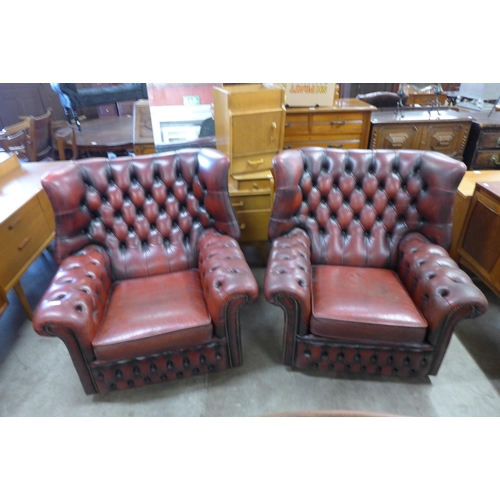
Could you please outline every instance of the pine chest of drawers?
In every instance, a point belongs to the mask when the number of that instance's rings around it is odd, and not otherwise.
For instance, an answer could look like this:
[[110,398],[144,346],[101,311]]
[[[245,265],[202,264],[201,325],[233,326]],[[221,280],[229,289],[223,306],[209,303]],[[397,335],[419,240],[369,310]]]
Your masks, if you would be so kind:
[[363,149],[367,148],[369,136],[371,112],[376,110],[376,107],[359,100],[350,98],[348,99],[339,99],[333,106],[308,108],[287,108],[284,135],[284,149],[293,149],[311,146],[351,149]]

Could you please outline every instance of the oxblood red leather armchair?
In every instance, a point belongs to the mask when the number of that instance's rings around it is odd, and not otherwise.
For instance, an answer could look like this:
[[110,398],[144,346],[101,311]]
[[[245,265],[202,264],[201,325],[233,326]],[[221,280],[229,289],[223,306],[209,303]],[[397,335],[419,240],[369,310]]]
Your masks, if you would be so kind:
[[420,151],[356,150],[339,150],[312,147],[281,152],[274,160],[276,195],[268,232],[272,244],[266,272],[264,288],[267,300],[284,310],[283,361],[291,367],[391,375],[404,377],[434,375],[438,372],[454,328],[459,320],[480,315],[487,310],[487,299],[445,251],[451,240],[451,215],[456,189],[466,170],[465,164],[438,153]]
[[258,286],[237,242],[240,232],[230,202],[227,186],[229,158],[214,149],[189,149],[165,154],[109,159],[99,158],[79,160],[45,176],[42,183],[54,210],[56,221],[55,258],[60,267],[35,311],[33,323],[37,334],[60,337],[67,347],[86,393],[101,393],[222,370],[242,364],[239,315],[240,307],[258,295]]

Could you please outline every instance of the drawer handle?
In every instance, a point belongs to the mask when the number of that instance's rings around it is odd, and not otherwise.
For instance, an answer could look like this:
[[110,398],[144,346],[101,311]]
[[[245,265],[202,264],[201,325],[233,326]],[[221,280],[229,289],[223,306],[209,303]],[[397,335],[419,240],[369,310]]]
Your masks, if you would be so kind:
[[274,141],[274,133],[277,128],[277,126],[276,122],[272,122],[271,125],[271,136],[270,140],[273,141]]
[[8,227],[9,230],[15,229],[14,228],[22,219],[22,217],[19,217],[13,221]]
[[247,160],[248,165],[252,166],[256,166],[264,163],[264,159],[263,158],[259,160]]
[[253,183],[253,187],[254,189],[258,189],[259,187],[258,183],[254,182],[256,183]]
[[330,121],[329,124],[332,125],[343,125],[347,122],[343,121]]
[[241,230],[244,230],[246,228],[246,224],[245,223],[241,223],[239,226]]
[[497,155],[492,155],[490,161],[496,166],[500,166],[499,156]]
[[26,237],[21,243],[18,247],[18,251],[24,250],[23,249],[28,243],[31,239],[31,237]]
[[245,202],[242,201],[238,202],[232,203],[232,206],[233,208],[244,207],[244,203]]
[[[291,123],[290,122],[286,122],[285,125],[286,129],[287,128],[291,126]],[[500,138],[499,139],[500,141]]]
[[500,135],[497,139],[497,147],[500,147]]
[[343,144],[332,145],[330,144],[329,143],[328,148],[343,148]]

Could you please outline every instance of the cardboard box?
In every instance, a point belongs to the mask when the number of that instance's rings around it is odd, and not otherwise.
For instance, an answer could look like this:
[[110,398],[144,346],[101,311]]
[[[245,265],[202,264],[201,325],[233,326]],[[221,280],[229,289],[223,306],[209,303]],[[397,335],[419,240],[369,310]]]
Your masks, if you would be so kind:
[[285,105],[292,107],[332,106],[334,101],[336,83],[287,83],[283,84],[285,88]]

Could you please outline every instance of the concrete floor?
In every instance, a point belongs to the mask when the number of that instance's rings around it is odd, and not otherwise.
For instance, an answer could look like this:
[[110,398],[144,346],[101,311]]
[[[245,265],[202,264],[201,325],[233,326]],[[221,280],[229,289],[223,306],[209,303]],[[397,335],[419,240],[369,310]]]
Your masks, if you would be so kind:
[[[423,379],[407,380],[385,377],[295,371],[281,365],[281,342],[283,315],[280,309],[267,303],[262,292],[265,267],[251,250],[245,250],[261,291],[259,299],[242,310],[244,366],[224,372],[105,395],[85,396],[64,344],[59,340],[37,336],[13,291],[8,294],[10,304],[0,319],[0,416],[158,416],[255,416],[293,411],[324,410],[368,411],[411,416],[500,416],[500,299],[478,280],[476,282],[486,295],[490,304],[488,312],[480,318],[464,321],[457,327],[438,375]],[[32,307],[36,305],[56,269],[50,253],[46,251],[29,269],[21,281]]]

